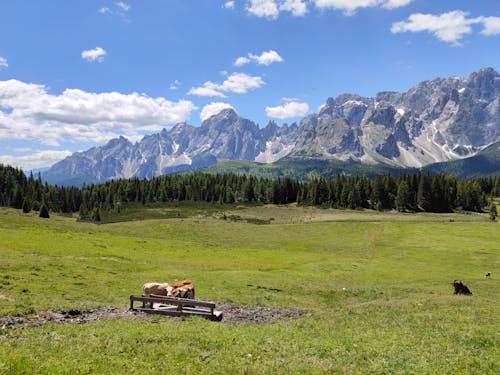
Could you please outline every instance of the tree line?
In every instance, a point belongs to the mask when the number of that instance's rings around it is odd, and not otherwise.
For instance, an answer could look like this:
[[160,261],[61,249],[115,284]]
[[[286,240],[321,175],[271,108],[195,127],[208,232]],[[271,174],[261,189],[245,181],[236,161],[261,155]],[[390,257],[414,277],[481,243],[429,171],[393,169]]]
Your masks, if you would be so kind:
[[34,177],[32,173],[28,176],[20,169],[0,164],[0,205],[29,211],[47,209],[52,212],[65,213],[79,212],[80,218],[99,221],[101,211],[118,212],[127,204],[134,203],[143,205],[177,201],[199,201],[223,204],[245,203],[256,204],[283,204],[296,203],[303,205],[351,209],[366,208],[415,212],[450,212],[457,210],[481,212],[487,206],[489,196],[500,196],[500,176],[471,179],[461,179],[441,174],[431,175],[427,173],[403,174],[396,177],[389,174],[373,178],[339,175],[335,178],[316,178],[309,181],[302,181],[291,178],[268,178],[234,174],[210,174],[198,172],[187,174],[168,175],[147,179],[136,178],[113,180],[104,183],[78,187],[65,187],[44,183],[40,175]]

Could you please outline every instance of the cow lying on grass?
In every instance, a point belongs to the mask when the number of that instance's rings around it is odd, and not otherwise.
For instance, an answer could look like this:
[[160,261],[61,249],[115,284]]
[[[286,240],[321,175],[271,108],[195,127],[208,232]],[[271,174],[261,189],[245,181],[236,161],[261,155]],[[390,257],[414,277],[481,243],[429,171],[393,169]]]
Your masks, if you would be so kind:
[[194,299],[195,295],[195,290],[193,282],[190,280],[184,280],[182,281],[176,282],[172,285],[165,283],[156,283],[150,282],[143,285],[144,296],[152,296],[150,295],[164,296],[181,298]]
[[454,293],[455,295],[457,294],[472,295],[472,293],[464,282],[460,280],[454,280],[452,284],[452,285],[454,289]]

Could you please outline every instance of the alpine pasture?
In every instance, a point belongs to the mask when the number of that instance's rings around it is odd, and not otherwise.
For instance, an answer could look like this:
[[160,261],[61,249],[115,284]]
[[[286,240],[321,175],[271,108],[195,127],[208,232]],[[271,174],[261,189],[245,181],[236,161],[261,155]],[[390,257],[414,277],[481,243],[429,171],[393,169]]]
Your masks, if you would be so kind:
[[[81,310],[105,306],[127,309],[129,295],[141,293],[142,284],[149,281],[193,279],[197,298],[237,305],[280,307],[304,310],[307,315],[293,320],[282,319],[262,324],[213,322],[199,318],[184,319],[163,317],[132,321],[113,319],[78,325],[50,323],[31,328],[0,327],[0,374],[117,374],[121,373],[196,374],[389,373],[414,374],[433,373],[494,374],[500,372],[500,280],[500,224],[489,221],[487,215],[439,214],[407,214],[388,212],[338,210],[287,206],[234,207],[214,205],[196,209],[174,205],[147,210],[126,215],[126,221],[97,225],[54,214],[48,219],[6,208],[0,208],[0,318],[10,316],[30,318],[47,309]],[[464,280],[474,295],[469,297],[453,295],[451,284],[454,279]]]

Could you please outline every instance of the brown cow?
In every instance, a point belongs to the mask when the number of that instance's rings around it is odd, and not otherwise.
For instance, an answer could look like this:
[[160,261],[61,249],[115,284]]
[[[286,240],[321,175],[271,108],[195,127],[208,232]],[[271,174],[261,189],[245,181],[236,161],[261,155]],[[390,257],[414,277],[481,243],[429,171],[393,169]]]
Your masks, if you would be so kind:
[[167,283],[160,283],[148,282],[150,283],[145,283],[143,286],[144,295],[147,296],[151,295],[170,296],[172,295],[173,287],[171,286]]
[[452,285],[454,289],[454,293],[455,295],[459,294],[468,295],[472,295],[472,293],[464,282],[460,280],[454,280],[452,284]]
[[192,299],[194,299],[195,295],[195,290],[193,282],[187,279],[182,281],[174,283],[173,286],[172,295],[174,297]]
[[172,286],[167,283],[145,283],[143,286],[144,295],[147,296],[153,295],[154,296],[164,296],[181,298],[194,299],[195,295],[195,291],[194,284],[191,280],[186,279],[186,280],[175,282]]

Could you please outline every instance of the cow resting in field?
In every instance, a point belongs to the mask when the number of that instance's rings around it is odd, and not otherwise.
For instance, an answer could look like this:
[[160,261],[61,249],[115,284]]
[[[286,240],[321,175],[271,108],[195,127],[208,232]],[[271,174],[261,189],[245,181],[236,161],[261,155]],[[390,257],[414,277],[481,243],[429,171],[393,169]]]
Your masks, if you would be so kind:
[[182,281],[174,283],[173,286],[172,296],[175,297],[181,298],[194,299],[195,297],[195,290],[193,282],[187,279]]
[[150,283],[145,283],[143,286],[144,295],[147,296],[153,295],[166,296],[170,296],[172,295],[173,287],[168,284],[169,283],[160,283],[148,282]]
[[195,295],[195,290],[193,282],[187,279],[182,281],[176,282],[172,285],[165,283],[156,283],[150,282],[143,285],[144,296],[161,296],[174,297],[181,298],[194,299]]
[[459,280],[454,280],[452,284],[452,285],[454,289],[454,294],[472,295],[472,293],[468,287],[463,281]]

